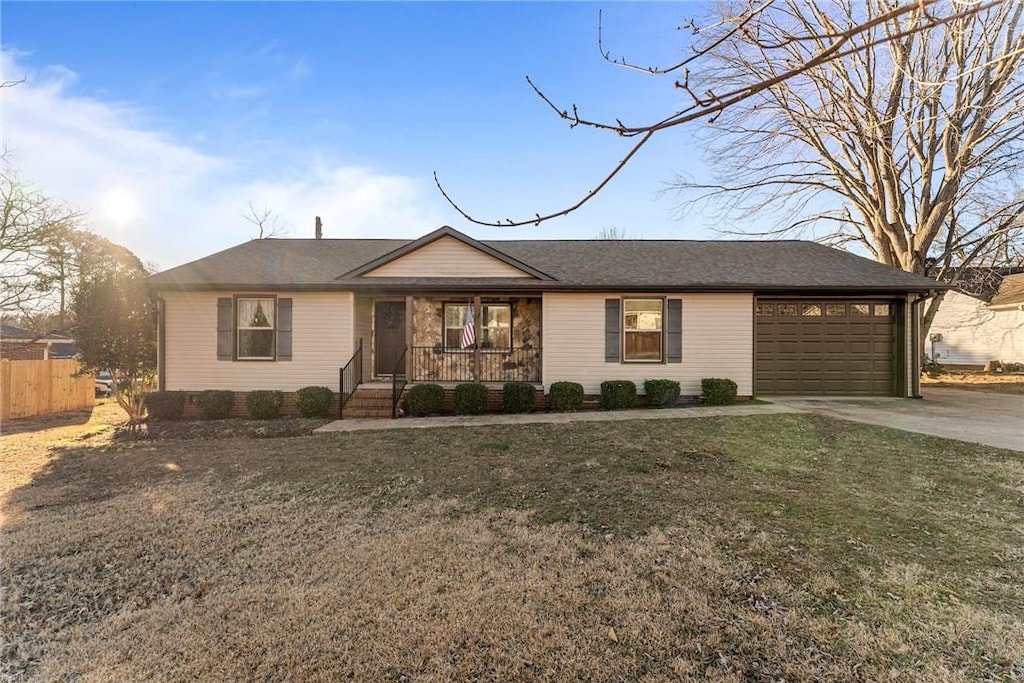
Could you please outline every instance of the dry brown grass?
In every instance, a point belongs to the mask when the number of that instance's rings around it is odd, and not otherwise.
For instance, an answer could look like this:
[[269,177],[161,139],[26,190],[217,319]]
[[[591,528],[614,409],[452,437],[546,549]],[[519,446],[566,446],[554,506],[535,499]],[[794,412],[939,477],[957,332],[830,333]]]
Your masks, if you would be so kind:
[[1021,527],[1024,467],[1019,454],[807,416],[431,430],[290,438],[116,443],[95,435],[84,442],[65,435],[47,454],[28,457],[29,445],[10,458],[4,441],[4,521],[0,548],[4,619],[3,666],[8,676],[45,680],[680,680],[1002,680],[1024,676]]
[[979,372],[948,372],[933,377],[926,374],[922,376],[922,384],[926,386],[961,388],[979,391],[1013,394],[1024,394],[1024,375],[1020,374],[1003,373],[999,374]]

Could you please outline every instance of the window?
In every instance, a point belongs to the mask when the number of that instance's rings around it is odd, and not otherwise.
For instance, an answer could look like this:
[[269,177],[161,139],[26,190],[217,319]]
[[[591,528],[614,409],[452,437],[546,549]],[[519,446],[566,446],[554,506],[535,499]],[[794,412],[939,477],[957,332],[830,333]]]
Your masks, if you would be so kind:
[[820,317],[822,312],[820,304],[814,303],[810,304],[801,304],[801,316],[810,317]]
[[756,307],[756,316],[761,317],[766,317],[774,315],[774,308],[773,304],[769,303],[758,303]]
[[880,317],[888,317],[890,314],[890,308],[889,304],[874,304],[874,315]]
[[797,316],[797,308],[796,304],[779,304],[777,308],[779,316]]
[[623,361],[633,361],[661,362],[662,358],[662,336],[663,301],[659,299],[624,299],[623,304],[624,323],[623,328]]
[[842,317],[846,315],[846,305],[842,303],[837,304],[831,303],[826,305],[826,316],[833,317]]
[[870,304],[865,304],[855,303],[850,305],[850,312],[852,316],[868,316],[870,313]]
[[252,360],[273,360],[275,356],[275,298],[237,298],[236,303],[237,329],[237,358]]
[[[498,349],[507,350],[511,348],[511,304],[482,304],[482,318],[480,322],[480,333],[479,346],[483,349]],[[444,304],[444,345],[446,349],[461,349],[463,333],[470,308],[470,304]]]

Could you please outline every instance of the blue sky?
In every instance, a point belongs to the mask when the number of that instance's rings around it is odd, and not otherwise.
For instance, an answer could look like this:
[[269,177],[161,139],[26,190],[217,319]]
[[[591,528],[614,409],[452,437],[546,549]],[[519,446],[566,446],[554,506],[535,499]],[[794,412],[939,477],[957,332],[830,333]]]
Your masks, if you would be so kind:
[[670,83],[612,66],[601,60],[596,43],[598,9],[604,10],[606,48],[645,63],[666,63],[681,55],[686,35],[674,27],[705,10],[701,3],[113,3],[5,2],[2,9],[3,78],[28,80],[3,92],[3,139],[11,164],[23,180],[87,212],[87,224],[163,269],[252,238],[255,229],[242,218],[249,201],[277,212],[295,237],[311,237],[314,214],[322,216],[327,237],[415,237],[445,223],[479,238],[593,238],[604,227],[617,227],[633,237],[714,238],[699,212],[680,222],[674,215],[677,197],[661,192],[676,172],[705,175],[694,129],[678,128],[647,148],[611,187],[578,214],[533,228],[491,229],[471,226],[453,211],[434,188],[431,173],[436,170],[452,195],[469,211],[484,218],[518,218],[563,207],[586,192],[628,148],[628,142],[607,134],[565,126],[529,89],[523,77],[529,74],[557,103],[577,104],[587,116],[641,122],[670,113],[682,100]]

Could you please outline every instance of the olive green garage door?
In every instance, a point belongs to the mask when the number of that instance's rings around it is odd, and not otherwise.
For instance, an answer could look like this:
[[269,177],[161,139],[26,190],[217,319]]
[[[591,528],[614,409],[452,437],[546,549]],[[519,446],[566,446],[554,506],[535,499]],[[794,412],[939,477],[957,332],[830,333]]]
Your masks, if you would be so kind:
[[876,299],[852,300],[759,298],[755,306],[755,393],[762,395],[894,395],[897,362],[895,317],[898,305],[897,301]]

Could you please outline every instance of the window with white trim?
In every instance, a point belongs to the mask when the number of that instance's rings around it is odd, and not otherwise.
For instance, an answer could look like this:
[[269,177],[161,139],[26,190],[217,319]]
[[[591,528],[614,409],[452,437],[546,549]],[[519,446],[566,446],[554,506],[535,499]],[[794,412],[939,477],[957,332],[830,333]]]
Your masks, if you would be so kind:
[[629,362],[661,362],[663,358],[663,313],[664,301],[660,299],[623,299],[623,360]]
[[240,360],[275,360],[275,299],[268,297],[238,297],[236,301],[236,346],[236,358]]
[[[496,349],[507,350],[511,348],[511,305],[506,303],[495,303],[491,304],[482,304],[482,319],[480,323],[480,335],[479,346],[483,349]],[[447,350],[458,350],[462,348],[462,339],[468,314],[471,307],[469,304],[444,304],[444,345]]]

